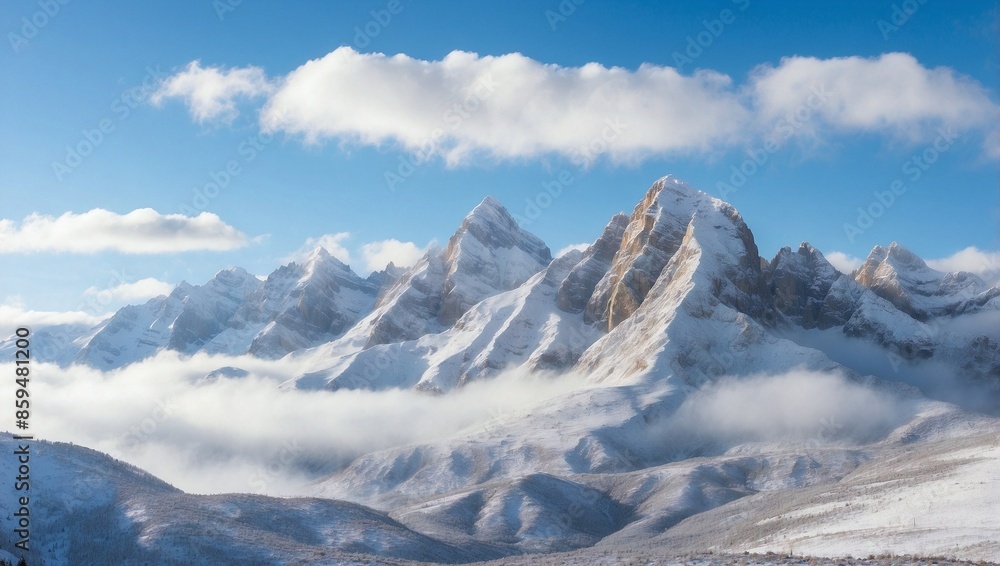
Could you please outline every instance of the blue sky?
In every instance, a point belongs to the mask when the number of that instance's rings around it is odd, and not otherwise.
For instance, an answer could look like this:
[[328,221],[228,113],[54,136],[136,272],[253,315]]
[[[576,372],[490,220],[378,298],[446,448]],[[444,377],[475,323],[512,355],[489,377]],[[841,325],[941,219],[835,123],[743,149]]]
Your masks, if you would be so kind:
[[[2,198],[0,303],[6,317],[27,311],[80,311],[96,316],[185,280],[200,284],[229,264],[265,275],[309,245],[326,242],[362,273],[386,258],[409,261],[431,242],[443,243],[482,197],[493,194],[554,250],[594,240],[613,213],[631,210],[654,179],[669,173],[734,204],[748,221],[764,257],[805,240],[845,264],[894,239],[942,267],[995,270],[1000,244],[997,23],[996,2],[872,1],[824,3],[730,0],[683,3],[576,1],[455,3],[398,1],[285,3],[235,0],[137,3],[28,0],[0,3],[0,24],[7,40],[0,53],[6,88],[0,90],[0,192]],[[859,207],[874,213],[870,223],[859,217]],[[401,161],[418,162],[411,174]]]

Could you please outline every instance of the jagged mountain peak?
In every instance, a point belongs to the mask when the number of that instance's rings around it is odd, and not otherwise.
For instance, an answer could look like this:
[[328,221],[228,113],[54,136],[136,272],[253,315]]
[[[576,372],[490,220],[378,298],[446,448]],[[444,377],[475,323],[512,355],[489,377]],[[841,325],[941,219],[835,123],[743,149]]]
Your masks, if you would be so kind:
[[802,242],[794,253],[790,247],[783,247],[771,261],[767,268],[766,277],[769,290],[773,297],[775,310],[787,320],[808,329],[820,325],[823,302],[833,284],[841,275],[825,257],[822,253],[807,242]]
[[491,196],[487,196],[465,217],[460,227],[451,238],[447,247],[446,254],[450,257],[458,241],[466,234],[470,234],[483,244],[491,248],[519,248],[535,256],[546,264],[551,260],[551,252],[542,240],[520,227],[515,219],[499,201]]
[[474,208],[484,207],[502,210],[506,210],[500,201],[491,195],[486,195],[482,201]]
[[169,296],[175,296],[182,297],[187,295],[195,286],[183,279],[181,282],[177,284],[171,292]]
[[366,349],[393,342],[417,339],[429,333],[439,332],[451,326],[474,305],[485,299],[520,286],[552,262],[551,252],[542,240],[520,227],[504,206],[494,197],[486,197],[464,219],[445,247],[432,246],[418,262],[399,276],[396,281],[380,293],[373,312],[359,323],[356,332],[347,334],[337,347]]
[[888,247],[877,245],[873,248],[866,260],[859,270],[863,270],[876,267],[880,264],[887,264],[894,269],[904,268],[908,269],[931,270],[921,258],[897,242],[893,241]]
[[522,284],[552,261],[551,251],[542,240],[519,226],[513,217],[495,198],[487,197],[466,216],[460,227],[450,239],[444,251],[444,271],[443,294],[438,320],[444,326],[451,325],[474,304],[498,292],[512,289]]
[[330,273],[340,276],[348,276],[351,278],[358,278],[359,276],[353,272],[349,265],[332,255],[324,248],[317,248],[314,252],[307,257],[302,266],[304,273],[304,277],[309,277],[321,273],[325,274]]
[[818,254],[822,255],[818,250],[807,241],[800,242],[797,252],[801,255],[813,255]]
[[686,197],[709,198],[713,198],[708,194],[693,187],[672,174],[667,174],[655,181],[647,193],[647,196],[652,193],[668,192]]
[[988,290],[987,285],[976,275],[964,272],[944,273],[929,267],[924,260],[895,241],[887,247],[875,246],[864,262],[853,273],[853,279],[861,285],[867,287],[902,311],[915,318],[922,321],[934,316],[954,314],[978,307],[977,297]]
[[462,225],[477,223],[482,224],[495,224],[499,227],[506,228],[512,228],[517,226],[516,222],[500,201],[493,197],[488,195],[467,214]]
[[212,279],[245,278],[249,277],[256,278],[255,276],[242,267],[233,265],[234,266],[229,266],[221,270],[214,275]]
[[692,187],[670,174],[655,181],[632,212],[610,269],[598,284],[585,312],[587,322],[612,329],[632,314],[641,305],[667,263],[678,251],[691,226],[695,221],[708,224],[702,234],[706,235],[727,225],[735,228],[734,234],[740,243],[734,246],[713,247],[713,255],[733,255],[729,259],[738,264],[753,263],[745,267],[760,274],[760,260],[752,235],[735,208],[726,203]]
[[[379,287],[379,296],[383,295],[397,281],[407,272],[407,268],[396,266],[394,262],[390,261],[382,270],[374,271],[367,276],[366,280]],[[376,303],[381,302],[377,299]]]
[[301,260],[301,263],[293,262],[296,265],[301,267],[307,274],[317,270],[334,270],[344,272],[348,272],[355,275],[350,266],[329,252],[325,247],[318,246]]
[[238,266],[231,266],[219,271],[203,284],[194,285],[182,280],[167,297],[179,300],[191,300],[196,298],[203,301],[211,301],[216,295],[226,295],[235,296],[248,293],[261,286],[263,282],[243,268]]
[[307,255],[305,257],[302,263],[304,264],[316,261],[321,261],[327,258],[332,257],[328,250],[322,246],[317,246]]
[[794,252],[790,246],[782,247],[771,261],[769,265],[771,271],[782,264],[789,262],[795,262],[801,264],[804,262],[816,269],[822,271],[824,276],[828,275],[835,278],[836,270],[819,250],[804,240]]
[[193,287],[192,299],[197,296],[200,300],[207,301],[214,300],[215,295],[219,294],[227,296],[238,301],[262,286],[264,284],[257,277],[241,267],[232,266],[218,272],[207,282],[203,285]]
[[647,212],[655,212],[659,206],[670,206],[674,204],[686,203],[691,207],[690,211],[692,216],[699,209],[705,212],[712,210],[720,212],[734,221],[743,223],[742,218],[737,210],[730,204],[692,186],[673,175],[669,174],[659,179],[650,187],[642,204],[648,202]]
[[583,311],[587,306],[593,295],[598,284],[608,271],[617,251],[620,247],[622,238],[630,218],[621,212],[612,217],[600,236],[583,253],[583,257],[569,273],[560,286],[558,292],[559,308],[565,312],[576,313]]

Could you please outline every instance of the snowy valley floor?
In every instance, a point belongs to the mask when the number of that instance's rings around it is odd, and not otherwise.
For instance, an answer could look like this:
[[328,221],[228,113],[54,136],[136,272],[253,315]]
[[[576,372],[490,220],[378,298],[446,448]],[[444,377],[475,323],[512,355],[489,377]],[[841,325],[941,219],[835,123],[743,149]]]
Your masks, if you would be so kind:
[[548,564],[850,564],[996,564],[1000,557],[1000,439],[994,432],[956,439],[942,439],[912,450],[901,448],[864,464],[837,483],[802,488],[758,493],[692,516],[658,536],[644,541],[630,540],[617,543],[615,534],[591,548],[558,554],[511,557],[482,564],[511,565]]

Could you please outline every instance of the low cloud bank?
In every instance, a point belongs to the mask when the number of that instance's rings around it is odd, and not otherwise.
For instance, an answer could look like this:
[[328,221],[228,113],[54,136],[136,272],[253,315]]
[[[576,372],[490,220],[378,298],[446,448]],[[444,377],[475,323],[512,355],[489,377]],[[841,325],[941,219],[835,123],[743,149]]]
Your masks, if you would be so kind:
[[[509,372],[489,381],[475,382],[448,395],[438,396],[408,390],[372,391],[279,391],[278,385],[301,372],[290,361],[199,355],[187,358],[168,352],[119,370],[103,372],[87,367],[60,368],[47,364],[35,364],[32,371],[33,427],[40,438],[72,442],[100,450],[143,468],[182,489],[196,493],[249,492],[283,495],[301,493],[302,483],[339,467],[358,455],[380,449],[444,438],[471,427],[480,427],[500,413],[537,405],[552,397],[582,386],[583,380],[570,377],[548,378]],[[0,396],[13,399],[12,382],[0,385]],[[223,366],[243,369],[218,372],[212,380],[205,377]]]
[[711,384],[691,394],[653,433],[656,441],[682,453],[714,452],[747,442],[773,442],[803,444],[807,447],[835,444],[859,444],[878,440],[916,413],[916,404],[850,380],[840,374],[794,370],[780,375],[761,375],[742,378],[727,378]]

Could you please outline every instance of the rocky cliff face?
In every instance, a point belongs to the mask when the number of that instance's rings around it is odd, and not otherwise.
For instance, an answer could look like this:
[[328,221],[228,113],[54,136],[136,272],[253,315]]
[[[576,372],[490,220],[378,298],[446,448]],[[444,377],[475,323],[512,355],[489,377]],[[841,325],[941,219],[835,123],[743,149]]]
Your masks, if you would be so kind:
[[450,326],[473,305],[494,294],[516,288],[547,265],[552,260],[549,248],[538,238],[519,227],[507,210],[495,198],[487,197],[465,218],[457,232],[452,236],[444,252],[446,272],[438,321],[445,326]]
[[445,281],[446,265],[443,250],[434,247],[420,261],[398,279],[396,283],[381,295],[375,311],[359,324],[362,332],[366,334],[365,347],[415,339],[427,333],[440,331],[441,327],[437,321],[442,305],[442,289]]
[[969,303],[975,304],[988,289],[986,284],[977,276],[965,272],[942,273],[932,269],[920,258],[894,241],[888,248],[876,246],[865,261],[854,273],[855,280],[909,315],[919,320],[927,320],[932,317],[967,312]]
[[121,309],[105,323],[82,348],[75,357],[75,361],[104,369],[119,367],[147,357],[160,349],[171,349],[189,354],[201,348],[226,329],[228,321],[261,285],[260,281],[241,268],[230,268],[220,272],[203,286],[193,286],[183,281],[169,296],[154,298],[143,305],[127,306]]
[[[268,296],[267,292],[272,288],[266,284],[255,300],[253,309],[262,314],[266,312],[266,325],[253,339],[248,349],[251,354],[263,357],[276,358],[296,350],[334,339],[356,323],[361,317],[372,310],[379,286],[361,278],[322,248],[318,248],[305,261],[302,266],[294,266],[290,273],[277,276],[274,296]],[[272,311],[265,306],[270,302],[278,307]],[[292,278],[294,283],[287,285]]]
[[726,277],[745,297],[738,299],[734,293],[731,298],[739,301],[755,296],[747,307],[755,316],[764,316],[768,310],[764,302],[756,297],[764,293],[763,282],[760,276],[760,260],[752,235],[735,209],[700,192],[671,176],[656,181],[633,211],[609,270],[599,282],[587,306],[585,317],[588,322],[611,330],[634,313],[643,302],[664,268],[680,247],[693,217],[700,211],[705,215],[711,207],[717,228],[735,227],[734,236],[739,240],[742,249],[737,257],[730,258],[737,263]]
[[362,323],[368,332],[364,347],[415,339],[432,332],[438,332],[452,325],[474,305],[491,296],[517,288],[548,265],[551,260],[550,250],[540,239],[520,228],[506,209],[492,197],[487,197],[466,217],[445,248],[432,250],[379,297],[375,312]]
[[823,313],[823,305],[832,285],[841,275],[825,258],[820,252],[804,241],[795,253],[788,247],[782,248],[767,267],[766,276],[769,291],[773,297],[775,310],[778,315],[787,321],[807,329],[820,326]]
[[[585,352],[576,366],[596,380],[623,383],[673,376],[692,385],[725,373],[741,373],[765,366],[767,357],[794,360],[800,365],[820,368],[829,363],[822,355],[782,343],[767,332],[764,325],[774,324],[771,301],[752,234],[732,207],[670,177],[656,182],[634,214],[625,236],[611,272],[601,283],[617,280],[618,291],[611,290],[608,296],[609,327],[620,316],[628,315]],[[617,292],[644,299],[633,309],[631,300],[624,309],[610,303],[618,298]],[[656,234],[675,234],[658,227],[684,224],[684,231],[676,242]],[[641,249],[637,248],[644,229],[650,233]],[[665,266],[654,275],[655,266],[666,258]],[[630,286],[628,282],[644,281],[641,287]],[[620,261],[633,261],[622,270]],[[640,293],[649,284],[648,292]]]
[[586,310],[585,319],[607,330],[611,330],[635,311],[645,298],[662,269],[676,252],[685,233],[696,203],[692,195],[682,189],[673,179],[666,178],[654,184],[632,212],[609,270],[598,283]]
[[[788,248],[783,248],[765,270],[781,326],[791,329],[792,336],[800,328],[821,330],[856,339],[884,350],[896,371],[905,371],[909,364],[918,364],[924,360],[933,360],[948,380],[955,376],[967,383],[995,383],[1000,389],[1000,349],[989,349],[994,338],[969,333],[955,317],[970,314],[989,315],[1000,311],[993,299],[1000,294],[997,289],[985,289],[979,278],[967,273],[941,273],[930,268],[917,256],[895,242],[888,247],[876,246],[862,266],[851,277],[836,272],[820,253],[804,242],[795,254]],[[840,362],[851,365],[852,359],[840,358]],[[864,363],[854,366],[863,371]]]
[[246,353],[268,358],[280,357],[292,351],[313,346],[334,339],[372,310],[379,284],[362,279],[324,249],[318,247],[300,264],[294,262],[278,268],[263,282],[241,268],[225,269],[204,285],[196,286],[183,282],[168,296],[155,298],[143,305],[123,307],[90,338],[75,357],[76,361],[100,367],[118,367],[144,358],[162,349],[191,353],[198,351],[236,355]]
[[593,296],[598,284],[610,270],[614,259],[621,246],[625,230],[630,218],[620,213],[614,216],[596,241],[584,251],[583,258],[569,273],[560,286],[558,292],[559,308],[567,312],[574,313],[583,312]]

